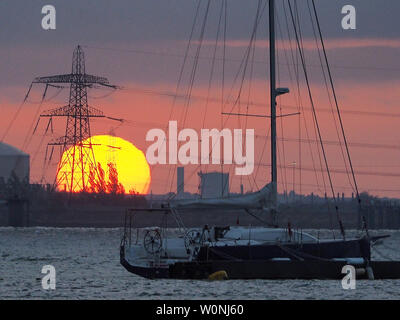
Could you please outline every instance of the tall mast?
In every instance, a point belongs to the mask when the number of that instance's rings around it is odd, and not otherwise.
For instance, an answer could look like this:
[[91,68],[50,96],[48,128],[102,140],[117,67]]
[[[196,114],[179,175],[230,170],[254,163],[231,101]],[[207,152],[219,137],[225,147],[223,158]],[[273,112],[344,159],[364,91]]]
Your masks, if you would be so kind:
[[276,54],[275,41],[275,0],[269,0],[269,33],[270,55],[270,103],[271,139],[271,181],[273,185],[272,194],[273,192],[273,208],[272,215],[273,223],[275,223],[276,215],[275,216],[277,205],[277,158],[276,135],[276,97],[290,92],[288,88],[276,88],[276,69],[275,58]]
[[270,106],[271,110],[270,111],[271,115],[270,119],[271,123],[271,180],[273,184],[273,197],[274,205],[276,205],[277,191],[277,165],[276,142],[276,94],[277,96],[276,87],[275,52],[275,0],[269,0],[269,33],[270,55]]

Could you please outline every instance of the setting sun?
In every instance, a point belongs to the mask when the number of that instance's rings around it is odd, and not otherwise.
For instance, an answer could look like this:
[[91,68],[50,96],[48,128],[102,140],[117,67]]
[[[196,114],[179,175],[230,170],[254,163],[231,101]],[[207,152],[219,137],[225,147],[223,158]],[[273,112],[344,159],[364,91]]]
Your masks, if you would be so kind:
[[[71,179],[73,179],[73,192],[81,192],[84,188],[87,192],[124,193],[147,194],[151,180],[150,168],[143,152],[131,143],[121,138],[108,135],[96,135],[82,142],[82,146],[88,146],[91,142],[94,155],[88,152],[89,148],[82,152],[80,147],[75,147],[75,156],[73,146],[64,152],[60,163],[64,163],[57,173],[57,185],[59,190],[64,191],[71,191]],[[80,161],[83,152],[84,156],[84,170],[74,170],[74,175],[71,174],[72,169],[71,159],[76,163]]]

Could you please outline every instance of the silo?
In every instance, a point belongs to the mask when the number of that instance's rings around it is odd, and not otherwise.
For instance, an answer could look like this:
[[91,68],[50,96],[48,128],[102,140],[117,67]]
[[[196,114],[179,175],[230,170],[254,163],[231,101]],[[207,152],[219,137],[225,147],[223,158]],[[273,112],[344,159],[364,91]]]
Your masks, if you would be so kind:
[[20,181],[29,181],[29,172],[30,170],[29,155],[18,149],[12,146],[5,143],[0,143],[0,178],[4,179],[4,183],[8,181],[12,174],[13,171]]
[[[14,147],[5,143],[0,143],[0,178],[6,185],[14,171],[14,173],[20,182],[29,182],[29,174],[30,170],[29,155]],[[8,225],[16,227],[24,227],[29,225],[28,201],[22,198],[27,195],[21,194],[21,190],[17,190],[18,182],[15,190],[11,190],[11,194],[3,195],[7,197],[7,199],[2,199],[7,202],[8,210]],[[16,180],[11,183],[15,184]]]

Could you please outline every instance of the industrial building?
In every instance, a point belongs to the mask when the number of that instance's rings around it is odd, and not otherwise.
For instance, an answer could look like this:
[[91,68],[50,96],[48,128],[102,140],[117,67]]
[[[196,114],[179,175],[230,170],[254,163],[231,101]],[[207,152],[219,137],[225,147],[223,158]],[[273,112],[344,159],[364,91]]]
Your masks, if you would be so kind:
[[215,172],[204,173],[200,171],[198,174],[200,178],[200,190],[201,198],[211,198],[228,197],[229,193],[229,173]]
[[20,181],[29,181],[30,163],[29,155],[18,149],[12,146],[5,143],[0,143],[0,179],[3,179],[6,183],[12,174],[13,171]]

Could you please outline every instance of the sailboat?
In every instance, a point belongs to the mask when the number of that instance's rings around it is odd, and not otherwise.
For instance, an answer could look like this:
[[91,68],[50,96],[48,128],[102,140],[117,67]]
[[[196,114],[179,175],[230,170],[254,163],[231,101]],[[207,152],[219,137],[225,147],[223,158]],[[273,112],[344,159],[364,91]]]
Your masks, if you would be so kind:
[[[147,278],[186,278],[203,279],[209,277],[213,272],[225,270],[230,278],[334,278],[340,276],[342,265],[351,264],[362,270],[369,278],[373,278],[371,266],[371,243],[385,236],[371,237],[367,234],[357,238],[346,238],[343,224],[339,221],[343,239],[332,239],[320,240],[308,233],[294,230],[289,226],[285,228],[279,228],[273,224],[277,211],[277,158],[276,101],[278,96],[289,93],[289,88],[276,88],[275,7],[275,0],[269,0],[270,103],[271,149],[271,181],[258,191],[227,198],[183,200],[168,201],[161,209],[128,209],[126,218],[124,232],[120,248],[120,262],[128,271]],[[255,210],[271,216],[273,226],[254,228],[231,226],[206,226],[202,228],[186,229],[180,217],[179,211],[190,209],[202,210],[217,209],[230,210],[241,209],[250,214]],[[163,225],[131,232],[135,214],[144,211],[162,214]],[[168,234],[168,226],[165,221],[171,216],[179,227],[174,234]]]

